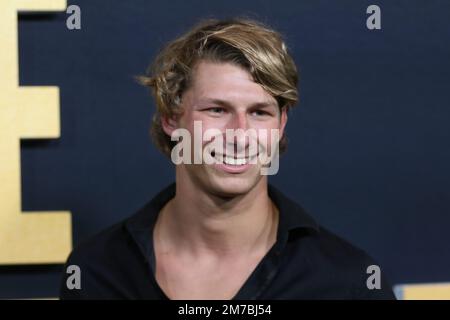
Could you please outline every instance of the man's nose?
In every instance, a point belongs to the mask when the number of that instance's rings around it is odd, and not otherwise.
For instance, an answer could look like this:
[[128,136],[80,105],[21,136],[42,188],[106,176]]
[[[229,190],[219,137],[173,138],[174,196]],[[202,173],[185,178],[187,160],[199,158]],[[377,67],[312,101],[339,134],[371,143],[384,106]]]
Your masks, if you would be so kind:
[[227,127],[229,129],[240,129],[244,130],[244,131],[248,129],[248,121],[247,117],[245,113],[237,113],[235,114],[234,114],[230,121],[230,122]]
[[233,148],[235,153],[239,153],[246,149],[249,143],[248,138],[246,135],[248,129],[248,121],[247,117],[245,113],[237,113],[233,115],[233,116],[229,123],[228,122],[227,129],[233,130],[233,136],[230,142],[227,139],[227,148]]

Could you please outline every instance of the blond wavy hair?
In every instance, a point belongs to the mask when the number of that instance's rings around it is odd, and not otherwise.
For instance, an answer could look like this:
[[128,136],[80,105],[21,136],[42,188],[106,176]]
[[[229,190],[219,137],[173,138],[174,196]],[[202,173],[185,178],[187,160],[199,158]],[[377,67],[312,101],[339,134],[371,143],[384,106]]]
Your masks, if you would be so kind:
[[[160,117],[165,116],[171,118],[179,116],[183,111],[180,106],[183,93],[188,89],[191,84],[192,71],[196,63],[202,60],[221,63],[225,62],[234,64],[243,68],[251,74],[255,82],[259,84],[277,100],[280,110],[285,107],[287,111],[296,104],[298,99],[298,72],[294,61],[290,54],[282,37],[278,32],[267,26],[254,20],[246,18],[236,18],[226,20],[208,19],[199,23],[186,33],[166,45],[159,53],[145,75],[138,77],[140,83],[149,87],[156,101],[157,110],[154,114],[150,132],[153,140],[159,150],[169,157],[175,143],[163,130]],[[280,154],[286,150],[287,142],[285,134],[280,141]]]

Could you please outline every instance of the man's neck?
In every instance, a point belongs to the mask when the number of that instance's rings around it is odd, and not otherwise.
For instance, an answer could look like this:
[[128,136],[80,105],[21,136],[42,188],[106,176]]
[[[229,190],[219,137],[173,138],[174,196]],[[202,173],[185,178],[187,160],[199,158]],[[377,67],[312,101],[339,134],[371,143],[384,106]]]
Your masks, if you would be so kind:
[[227,198],[221,197],[199,189],[189,179],[183,179],[183,183],[176,183],[176,196],[162,209],[155,229],[156,235],[164,245],[165,250],[181,252],[196,256],[216,256],[222,258],[231,258],[247,254],[258,255],[266,253],[275,242],[278,223],[278,212],[268,195],[267,184],[267,179],[263,178],[248,193]]

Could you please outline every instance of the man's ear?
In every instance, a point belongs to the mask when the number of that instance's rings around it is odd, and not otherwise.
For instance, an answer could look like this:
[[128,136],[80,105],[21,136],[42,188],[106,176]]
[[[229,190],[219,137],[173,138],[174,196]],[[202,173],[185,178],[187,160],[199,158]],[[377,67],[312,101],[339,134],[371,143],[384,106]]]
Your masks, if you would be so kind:
[[168,116],[162,115],[161,118],[161,124],[164,132],[169,136],[171,136],[174,130],[176,130],[178,127],[178,123],[176,120],[175,116],[170,117]]

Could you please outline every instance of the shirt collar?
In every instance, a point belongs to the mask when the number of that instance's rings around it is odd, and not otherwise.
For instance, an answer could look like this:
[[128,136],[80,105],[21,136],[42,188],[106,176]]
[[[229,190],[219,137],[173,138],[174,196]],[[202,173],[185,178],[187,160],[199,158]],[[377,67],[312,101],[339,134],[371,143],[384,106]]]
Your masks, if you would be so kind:
[[270,198],[274,202],[278,209],[280,214],[280,226],[279,230],[281,231],[285,230],[290,231],[297,229],[306,229],[318,232],[319,230],[319,226],[317,223],[300,205],[289,198],[272,185],[269,184],[268,189],[268,193]]

